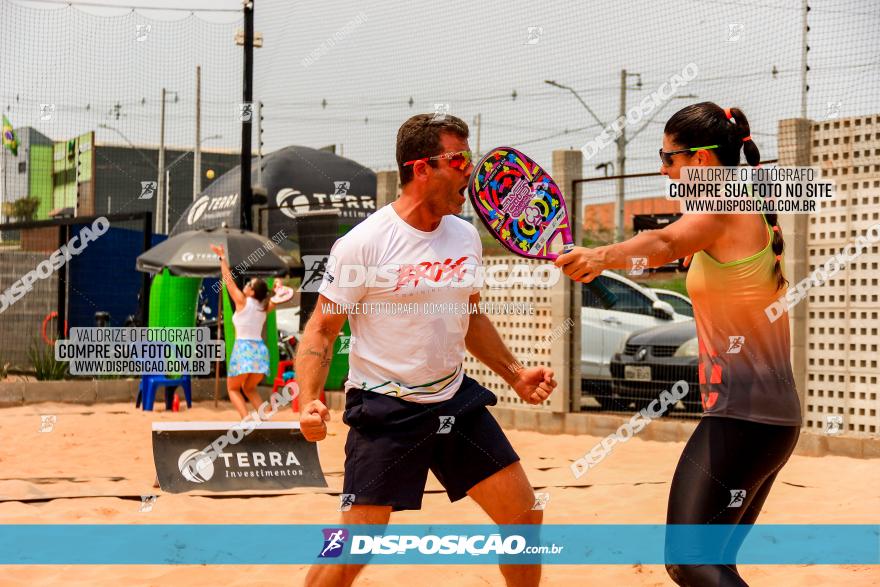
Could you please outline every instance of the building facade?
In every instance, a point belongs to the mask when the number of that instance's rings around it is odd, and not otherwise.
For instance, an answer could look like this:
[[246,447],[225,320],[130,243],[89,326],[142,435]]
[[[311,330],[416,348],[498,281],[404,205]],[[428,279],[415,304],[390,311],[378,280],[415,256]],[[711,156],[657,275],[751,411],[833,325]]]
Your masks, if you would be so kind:
[[[151,211],[156,214],[160,199],[158,195],[158,148],[154,146],[122,145],[96,143],[93,131],[66,140],[56,141],[29,127],[23,127],[15,130],[19,143],[17,157],[3,148],[3,174],[1,178],[4,202],[12,202],[27,197],[36,198],[39,202],[34,220],[46,220],[54,213],[78,216],[88,216],[98,214]],[[169,226],[173,226],[181,214],[193,202],[193,153],[187,148],[166,148],[165,159],[168,172]],[[212,182],[240,164],[240,155],[235,150],[202,149],[202,190],[206,189]]]

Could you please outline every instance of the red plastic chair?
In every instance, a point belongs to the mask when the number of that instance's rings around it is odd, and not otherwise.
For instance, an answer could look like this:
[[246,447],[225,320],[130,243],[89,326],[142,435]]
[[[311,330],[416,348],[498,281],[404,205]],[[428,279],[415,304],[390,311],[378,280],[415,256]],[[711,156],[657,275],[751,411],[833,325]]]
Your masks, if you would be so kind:
[[286,360],[282,361],[279,361],[276,376],[274,380],[272,391],[273,393],[286,384],[286,382],[283,377],[284,373],[288,370],[293,371],[294,364],[294,360]]
[[[277,374],[274,380],[272,392],[274,393],[292,381],[295,382],[295,378],[284,381],[284,375],[288,370],[293,371],[294,361],[290,360],[286,360],[284,361],[279,361]],[[298,396],[293,399],[291,405],[292,409],[295,413],[299,413],[299,407]],[[320,395],[320,401],[326,405],[326,397],[323,388]]]

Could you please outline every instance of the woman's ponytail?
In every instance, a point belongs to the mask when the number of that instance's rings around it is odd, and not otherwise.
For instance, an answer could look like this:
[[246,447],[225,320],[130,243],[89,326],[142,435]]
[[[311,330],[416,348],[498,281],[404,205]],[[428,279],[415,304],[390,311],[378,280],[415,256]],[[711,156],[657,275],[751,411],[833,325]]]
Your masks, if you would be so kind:
[[[752,166],[758,166],[760,159],[760,153],[758,147],[752,139],[749,123],[744,113],[738,108],[725,109],[725,115],[729,114],[728,119],[732,124],[734,135],[742,144],[743,153],[748,164]],[[777,291],[789,283],[782,272],[781,261],[784,250],[784,241],[781,229],[778,223],[778,215],[774,213],[764,213],[764,218],[772,230],[772,249],[775,256],[775,263],[774,268],[776,279]]]
[[738,108],[729,108],[729,110],[732,120],[735,137],[742,145],[742,149],[747,163],[752,166],[757,166],[760,161],[760,153],[758,147],[752,139],[749,123],[744,113]]

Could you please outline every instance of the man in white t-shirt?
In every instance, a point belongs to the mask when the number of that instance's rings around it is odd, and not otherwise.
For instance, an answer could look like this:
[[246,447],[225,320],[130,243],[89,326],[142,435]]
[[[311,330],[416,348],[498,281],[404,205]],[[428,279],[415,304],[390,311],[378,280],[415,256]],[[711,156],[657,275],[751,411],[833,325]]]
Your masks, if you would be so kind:
[[[514,450],[486,406],[496,404],[497,397],[462,372],[465,349],[503,378],[523,400],[533,405],[545,401],[556,385],[552,370],[543,366],[523,367],[506,347],[489,319],[478,311],[482,246],[476,229],[459,217],[472,167],[467,125],[457,117],[425,114],[412,117],[398,130],[397,155],[402,191],[399,198],[355,227],[333,245],[316,307],[304,330],[296,361],[300,396],[302,433],[309,442],[323,440],[331,413],[318,399],[329,369],[334,341],[347,318],[352,329],[344,422],[349,425],[343,489],[348,509],[342,513],[342,524],[387,524],[392,511],[420,509],[428,471],[432,470],[452,501],[471,496],[497,524],[541,524],[542,511],[534,508],[536,497]],[[363,565],[313,565],[305,583],[310,586],[349,586]],[[540,581],[541,565],[500,565],[507,586],[534,586]]]

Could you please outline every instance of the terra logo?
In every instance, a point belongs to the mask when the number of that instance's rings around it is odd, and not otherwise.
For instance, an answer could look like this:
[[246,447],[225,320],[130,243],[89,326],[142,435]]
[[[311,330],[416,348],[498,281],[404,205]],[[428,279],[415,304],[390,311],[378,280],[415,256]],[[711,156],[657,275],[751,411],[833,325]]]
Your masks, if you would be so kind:
[[319,555],[319,558],[335,558],[340,556],[344,550],[344,545],[349,536],[349,531],[341,528],[326,528],[321,531],[324,536],[323,548]]
[[202,216],[206,210],[210,201],[210,196],[204,195],[197,200],[190,210],[187,219],[187,223],[191,225],[198,221]]
[[213,197],[206,194],[199,197],[192,205],[187,215],[187,224],[192,225],[196,223],[207,213],[220,213],[224,215],[238,203],[239,193],[233,193],[222,196],[217,196]]
[[290,188],[283,188],[276,193],[276,204],[280,209],[283,215],[296,219],[298,214],[310,211],[311,207],[310,202],[308,197],[297,190]]
[[189,449],[181,453],[178,462],[179,470],[184,477],[189,481],[195,483],[203,483],[211,479],[214,473],[214,466],[212,461],[204,452],[194,449]]

